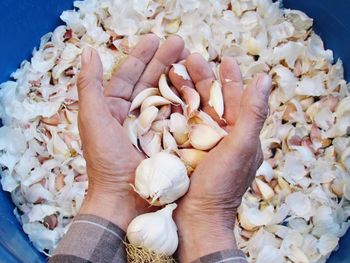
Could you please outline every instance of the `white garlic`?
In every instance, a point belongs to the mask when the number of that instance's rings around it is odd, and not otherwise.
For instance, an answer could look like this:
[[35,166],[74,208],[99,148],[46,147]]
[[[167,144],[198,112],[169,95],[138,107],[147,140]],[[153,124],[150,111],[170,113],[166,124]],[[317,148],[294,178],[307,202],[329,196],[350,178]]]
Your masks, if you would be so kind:
[[162,205],[174,202],[176,200],[182,196],[187,192],[190,183],[184,163],[176,156],[166,152],[161,152],[156,154],[155,154],[149,158],[142,161],[136,170],[135,181],[135,189],[140,196],[148,201],[153,205]]
[[162,209],[152,213],[148,213],[140,215],[133,219],[129,225],[127,229],[127,237],[129,242],[133,245],[139,247],[145,248],[154,252],[158,254],[164,254],[170,256],[176,251],[178,244],[177,226],[172,218],[172,212],[178,206],[174,203],[166,206]]

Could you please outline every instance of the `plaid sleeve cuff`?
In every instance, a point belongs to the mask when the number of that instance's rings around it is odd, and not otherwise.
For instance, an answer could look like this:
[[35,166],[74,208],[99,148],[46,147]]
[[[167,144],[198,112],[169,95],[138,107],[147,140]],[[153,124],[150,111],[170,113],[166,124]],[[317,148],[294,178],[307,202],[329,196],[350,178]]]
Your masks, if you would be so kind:
[[239,250],[222,250],[224,251],[219,251],[205,256],[200,258],[199,259],[194,261],[193,263],[247,263],[246,257],[245,256],[243,252]]
[[49,263],[63,263],[68,262],[72,263],[95,262],[122,263],[126,262],[126,255],[124,243],[125,232],[114,224],[102,218],[91,215],[84,214],[76,216],[65,237],[59,244],[52,257],[50,258]]

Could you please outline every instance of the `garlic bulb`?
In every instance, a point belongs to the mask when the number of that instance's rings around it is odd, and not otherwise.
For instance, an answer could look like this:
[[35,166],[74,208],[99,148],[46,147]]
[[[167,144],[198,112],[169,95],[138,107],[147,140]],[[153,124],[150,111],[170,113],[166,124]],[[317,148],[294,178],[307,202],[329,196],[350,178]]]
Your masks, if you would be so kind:
[[162,209],[155,212],[143,214],[138,216],[132,220],[127,229],[127,236],[128,240],[132,245],[150,250],[158,254],[164,254],[169,256],[173,254],[176,250],[178,245],[178,241],[177,228],[175,223],[172,218],[172,212],[178,206],[174,203],[166,206]]
[[182,196],[187,192],[190,183],[184,163],[176,156],[166,152],[161,152],[155,154],[149,158],[142,161],[136,170],[135,181],[135,189],[140,196],[145,199],[153,205],[162,205],[174,202],[176,200]]

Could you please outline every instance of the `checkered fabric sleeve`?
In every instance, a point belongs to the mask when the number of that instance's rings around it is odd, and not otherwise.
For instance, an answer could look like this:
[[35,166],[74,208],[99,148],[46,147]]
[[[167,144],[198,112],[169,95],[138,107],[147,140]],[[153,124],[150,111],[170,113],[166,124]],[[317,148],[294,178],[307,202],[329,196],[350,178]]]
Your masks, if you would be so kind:
[[114,224],[102,218],[91,215],[84,214],[76,216],[65,237],[56,249],[53,256],[49,259],[49,263],[82,263],[95,262],[122,263],[126,262],[126,254],[123,242],[125,235],[124,231]]
[[[59,244],[55,251],[53,256],[49,259],[49,263],[93,263],[97,262],[102,263],[126,263],[126,253],[123,241],[126,233],[114,224],[102,218],[91,215],[83,214],[76,216],[65,237]],[[240,250],[225,250],[207,255],[193,262],[194,263],[247,263],[245,256]]]
[[234,249],[230,250],[225,250],[217,252],[204,256],[193,262],[191,263],[247,263],[246,257],[242,251]]

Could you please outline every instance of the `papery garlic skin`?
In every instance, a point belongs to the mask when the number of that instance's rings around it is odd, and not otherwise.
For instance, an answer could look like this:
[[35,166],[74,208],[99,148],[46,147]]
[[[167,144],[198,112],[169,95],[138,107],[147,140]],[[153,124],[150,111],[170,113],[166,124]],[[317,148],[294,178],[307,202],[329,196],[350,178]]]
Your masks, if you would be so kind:
[[186,168],[183,162],[176,156],[166,152],[161,152],[156,154],[155,154],[149,158],[142,161],[136,170],[135,179],[135,189],[140,196],[148,201],[150,204],[158,206],[171,203],[175,201],[186,193],[189,187],[190,181],[188,177]]
[[178,244],[177,226],[172,218],[172,213],[174,209],[178,206],[174,203],[173,204],[169,204],[162,209],[152,213],[148,213],[140,215],[133,219],[129,225],[127,229],[127,238],[130,243],[138,247],[145,248],[154,252],[158,254],[164,254],[170,256],[176,251]]

